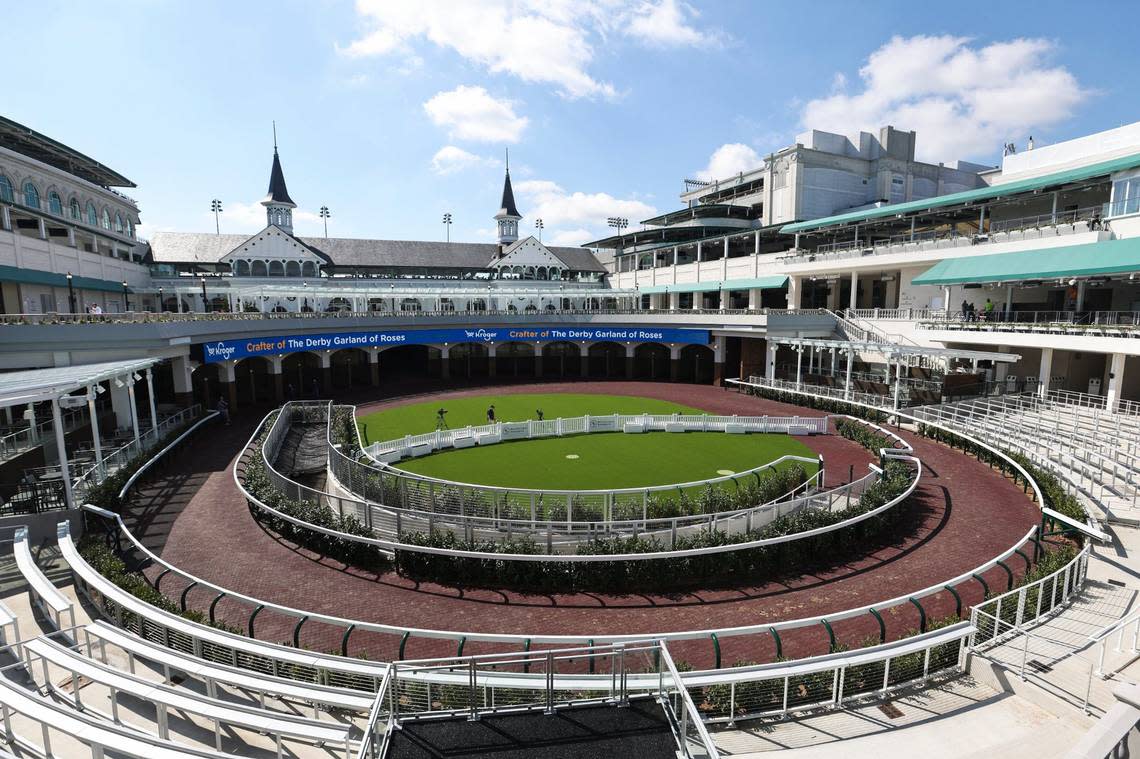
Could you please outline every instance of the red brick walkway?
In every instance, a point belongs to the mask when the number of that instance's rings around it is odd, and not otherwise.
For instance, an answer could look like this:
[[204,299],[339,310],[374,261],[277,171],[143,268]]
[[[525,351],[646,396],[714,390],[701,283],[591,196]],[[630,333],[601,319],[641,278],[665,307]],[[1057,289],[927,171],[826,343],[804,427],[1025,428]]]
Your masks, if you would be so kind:
[[[1018,488],[981,463],[938,444],[912,438],[925,474],[894,536],[857,559],[839,565],[819,556],[818,568],[784,580],[728,589],[689,591],[670,596],[639,594],[620,596],[585,593],[529,596],[505,591],[467,590],[411,582],[392,573],[377,576],[351,569],[280,542],[253,519],[231,478],[232,459],[249,435],[256,420],[248,416],[180,455],[180,473],[159,478],[142,492],[139,499],[152,545],[165,535],[164,558],[180,568],[235,591],[303,610],[398,626],[473,632],[598,636],[746,626],[836,612],[917,591],[968,571],[1015,544],[1035,522],[1036,509]],[[641,395],[697,406],[714,413],[809,415],[817,412],[705,386],[628,382],[573,383],[496,387],[494,392],[584,392]],[[807,438],[806,442],[825,456],[831,484],[845,478],[850,464],[861,475],[870,459],[864,450],[837,436]],[[723,662],[771,659],[775,649],[769,635],[721,636]],[[784,634],[783,654],[793,656],[824,652],[829,638],[821,625]],[[350,651],[380,658],[396,657],[397,637],[357,631],[351,638]],[[294,620],[265,611],[256,620],[257,637],[289,641]],[[301,644],[325,650],[340,649],[340,629],[309,622]],[[833,625],[839,641],[854,644],[879,630],[868,615]],[[890,637],[918,626],[918,608],[907,605],[882,611]],[[408,658],[452,654],[454,643],[412,637],[404,653]],[[710,664],[713,644],[708,639],[671,646],[680,658],[698,664]],[[177,503],[175,515],[162,515],[162,504],[177,487],[169,479],[179,478],[195,492],[188,502]],[[930,618],[954,612],[953,596],[944,591],[922,603]],[[221,617],[244,627],[249,610],[227,600],[218,606]],[[966,605],[981,599],[981,585],[972,581],[957,587]],[[991,588],[1004,589],[1006,574],[998,567],[983,575]],[[192,605],[204,609],[213,595],[198,588],[188,594]],[[361,412],[419,399],[406,397],[361,405]],[[168,576],[162,590],[176,595],[185,585]],[[1008,562],[1015,573],[1024,572],[1024,562],[1017,558]],[[464,653],[487,651],[489,646],[470,643]],[[475,389],[454,392],[457,396],[486,392]]]

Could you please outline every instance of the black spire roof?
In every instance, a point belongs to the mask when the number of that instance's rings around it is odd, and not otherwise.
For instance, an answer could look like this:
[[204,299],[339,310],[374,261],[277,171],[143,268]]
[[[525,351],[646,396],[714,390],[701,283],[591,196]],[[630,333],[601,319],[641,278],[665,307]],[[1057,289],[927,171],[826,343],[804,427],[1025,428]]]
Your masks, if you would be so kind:
[[275,146],[267,197],[262,202],[263,206],[271,203],[287,205],[291,207],[296,207],[296,205],[289,196],[281,165],[276,147]]
[[510,216],[522,218],[516,207],[508,168],[506,172],[501,203],[501,207],[498,216]]

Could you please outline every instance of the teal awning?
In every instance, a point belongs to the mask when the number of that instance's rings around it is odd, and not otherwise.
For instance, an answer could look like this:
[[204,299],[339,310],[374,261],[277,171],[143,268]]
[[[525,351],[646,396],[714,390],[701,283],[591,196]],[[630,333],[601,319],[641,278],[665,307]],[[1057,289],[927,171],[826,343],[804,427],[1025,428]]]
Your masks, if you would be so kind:
[[[20,268],[6,265],[0,265],[0,281],[49,286],[65,288],[68,286],[66,275],[50,272]],[[74,289],[91,290],[122,293],[122,283],[81,276],[73,276],[72,285]],[[129,293],[134,291],[128,288]]]
[[786,225],[779,231],[786,234],[814,230],[829,226],[866,221],[910,213],[992,199],[1046,188],[1106,175],[1140,166],[1140,153],[1087,166],[961,192],[856,211]]
[[989,255],[963,257],[943,260],[924,273],[914,278],[912,283],[916,285],[944,285],[1013,282],[1028,280],[1096,276],[1140,272],[1140,237],[1086,244]]
[[638,288],[641,294],[655,294],[668,292],[677,293],[683,293],[706,292],[724,290],[771,289],[783,288],[789,279],[786,274],[767,277],[725,280],[710,280],[692,283],[682,283],[666,285],[658,285]]

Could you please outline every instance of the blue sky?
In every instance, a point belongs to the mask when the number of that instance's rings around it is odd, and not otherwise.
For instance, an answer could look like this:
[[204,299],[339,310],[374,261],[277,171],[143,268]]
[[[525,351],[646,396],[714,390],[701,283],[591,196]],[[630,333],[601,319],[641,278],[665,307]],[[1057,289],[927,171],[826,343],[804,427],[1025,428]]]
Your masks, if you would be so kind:
[[331,208],[330,235],[442,240],[441,215],[453,213],[452,240],[490,241],[501,188],[504,149],[508,147],[524,232],[543,216],[546,242],[579,243],[603,234],[607,215],[641,218],[677,207],[684,177],[727,175],[758,163],[767,152],[792,143],[805,126],[852,133],[886,124],[917,130],[920,158],[998,163],[1004,141],[1047,143],[1136,121],[1138,57],[1132,33],[1140,19],[1140,5],[1043,2],[1033,5],[955,2],[951,14],[945,4],[815,2],[806,18],[803,3],[654,0],[490,0],[210,2],[41,2],[7,6],[0,36],[10,69],[0,112],[89,154],[135,180],[144,224],[141,230],[212,231],[211,198],[223,200],[222,231],[257,232],[272,152],[270,121],[277,120],[281,155],[301,234],[319,234],[318,207]]

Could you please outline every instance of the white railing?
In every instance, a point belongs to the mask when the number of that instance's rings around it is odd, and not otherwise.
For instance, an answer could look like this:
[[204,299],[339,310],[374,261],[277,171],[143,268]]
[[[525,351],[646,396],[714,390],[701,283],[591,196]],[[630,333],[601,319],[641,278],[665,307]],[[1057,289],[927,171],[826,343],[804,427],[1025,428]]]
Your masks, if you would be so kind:
[[[6,459],[17,455],[42,444],[44,439],[54,439],[54,422],[49,419],[32,426],[27,426],[11,431],[0,437],[0,458]],[[65,434],[89,423],[87,408],[61,410],[61,419]]]
[[828,434],[828,420],[826,416],[804,417],[789,417],[664,414],[616,414],[511,422],[500,422],[454,429],[443,429],[370,444],[362,449],[367,455],[381,465],[393,462],[408,456],[416,456],[465,443],[483,445],[507,441],[617,432],[636,433],[658,431],[679,432],[720,432],[734,434],[759,433],[808,434]]
[[[130,476],[119,491],[118,496],[120,501],[124,500],[135,483],[154,465],[169,452],[178,446],[201,426],[221,416],[219,411],[211,411],[188,428],[184,432],[149,459]],[[160,432],[162,427],[160,423]]]

